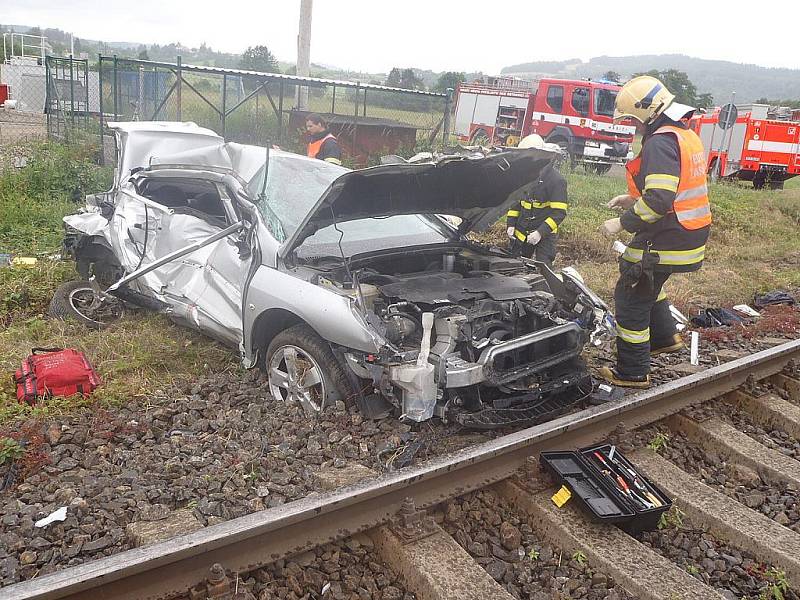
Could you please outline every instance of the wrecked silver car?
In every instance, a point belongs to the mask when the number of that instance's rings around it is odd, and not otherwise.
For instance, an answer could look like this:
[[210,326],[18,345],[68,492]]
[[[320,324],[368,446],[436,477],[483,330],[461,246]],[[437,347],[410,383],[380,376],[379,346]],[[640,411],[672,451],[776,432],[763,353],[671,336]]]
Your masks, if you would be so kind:
[[356,171],[282,151],[231,143],[191,123],[110,123],[117,136],[118,160],[112,190],[89,197],[81,213],[67,216],[65,246],[85,280],[73,304],[91,322],[90,312],[114,298],[167,313],[172,319],[239,348],[245,367],[265,367],[275,401],[297,401],[311,414],[340,399],[372,416],[392,411],[418,423],[436,416],[478,429],[550,419],[591,392],[591,379],[580,355],[589,335],[602,324],[606,307],[578,278],[467,239],[468,232],[484,230],[498,220],[552,158],[550,152],[532,149],[445,156],[416,164],[388,164]]

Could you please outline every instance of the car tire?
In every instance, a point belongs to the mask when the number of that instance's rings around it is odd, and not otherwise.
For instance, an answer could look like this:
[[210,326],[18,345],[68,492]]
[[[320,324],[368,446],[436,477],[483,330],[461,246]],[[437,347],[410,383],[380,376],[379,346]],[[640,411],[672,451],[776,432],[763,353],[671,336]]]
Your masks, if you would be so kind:
[[328,343],[324,340],[307,324],[297,324],[277,334],[268,345],[265,367],[268,376],[270,393],[276,401],[296,401],[310,416],[318,416],[322,410],[340,400],[349,408],[354,405],[354,395],[343,367],[335,357]]
[[93,329],[102,329],[123,317],[125,313],[125,307],[121,300],[110,296],[102,312],[91,311],[90,307],[95,293],[90,282],[86,281],[71,281],[62,284],[56,289],[48,309],[48,314],[52,317],[62,320],[73,319]]

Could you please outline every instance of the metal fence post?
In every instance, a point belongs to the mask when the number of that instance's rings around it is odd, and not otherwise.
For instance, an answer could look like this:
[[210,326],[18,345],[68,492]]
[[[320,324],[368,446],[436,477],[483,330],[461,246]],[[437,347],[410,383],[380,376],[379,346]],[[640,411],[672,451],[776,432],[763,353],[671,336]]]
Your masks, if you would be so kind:
[[362,116],[366,117],[367,101],[367,90],[365,87],[364,91],[363,106]]
[[284,90],[284,81],[285,80],[281,79],[279,85],[279,90],[278,131],[278,142],[281,143],[283,138],[283,112]]
[[336,90],[336,86],[335,84],[331,87],[333,88],[332,95],[331,114],[335,114],[335,110]]
[[445,103],[442,129],[443,127],[442,136],[442,149],[447,146],[449,139],[451,106],[454,90],[453,88],[447,88],[446,93]]
[[103,59],[102,54],[98,53],[98,77],[99,99],[99,125],[100,147],[100,164],[104,166],[105,164],[104,139],[104,132],[103,128],[104,124],[104,113],[103,90],[104,77],[103,76]]
[[[47,132],[48,138],[52,137],[51,122],[51,105],[50,76],[50,61],[51,57],[47,56],[45,60],[45,83],[46,81],[45,90],[45,108]],[[5,44],[5,35],[4,37],[4,46]]]
[[84,73],[84,89],[85,93],[84,110],[84,120],[83,129],[85,133],[88,133],[89,127],[89,85],[88,80],[89,64],[88,59],[82,61]]
[[117,55],[113,55],[113,97],[114,115],[115,121],[118,120],[118,78],[118,60]]
[[357,154],[357,142],[358,120],[359,113],[358,108],[359,99],[360,91],[360,82],[356,82],[356,87],[354,97],[354,117],[353,138],[352,147],[353,159]]
[[226,134],[226,120],[227,114],[226,110],[227,98],[227,74],[223,74],[223,82],[222,105],[222,113],[221,115],[222,121],[221,125],[222,129],[222,137],[225,138]]
[[74,133],[75,122],[74,121],[74,114],[75,110],[74,101],[74,62],[73,57],[70,53],[69,59],[70,63],[70,105],[71,109],[70,120],[70,125],[71,129],[70,134]]
[[[182,83],[181,56],[178,54],[176,62],[177,66],[176,73],[177,78],[176,87],[177,111],[177,121],[182,121],[182,100],[181,91]],[[157,85],[158,81],[157,75],[155,78],[154,85]]]
[[[152,92],[152,96],[154,111],[159,102],[159,93],[158,84],[159,80],[158,75],[158,67],[154,67],[152,73],[151,82]],[[158,115],[155,115],[155,118],[158,118]],[[180,121],[180,118],[176,119]]]

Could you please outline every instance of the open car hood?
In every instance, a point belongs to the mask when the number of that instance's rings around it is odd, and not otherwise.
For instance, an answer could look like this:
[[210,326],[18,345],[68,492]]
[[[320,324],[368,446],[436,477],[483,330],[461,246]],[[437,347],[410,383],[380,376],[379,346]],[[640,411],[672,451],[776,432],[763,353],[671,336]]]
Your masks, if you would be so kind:
[[458,232],[482,231],[491,226],[507,209],[509,205],[519,200],[518,191],[537,180],[541,171],[553,158],[553,152],[534,149],[515,149],[492,153],[487,156],[463,155],[448,155],[430,162],[411,164],[391,164],[347,172],[339,177],[329,186],[292,236],[282,246],[278,254],[284,258],[318,230],[337,222],[404,214],[440,214],[456,216],[462,219]]

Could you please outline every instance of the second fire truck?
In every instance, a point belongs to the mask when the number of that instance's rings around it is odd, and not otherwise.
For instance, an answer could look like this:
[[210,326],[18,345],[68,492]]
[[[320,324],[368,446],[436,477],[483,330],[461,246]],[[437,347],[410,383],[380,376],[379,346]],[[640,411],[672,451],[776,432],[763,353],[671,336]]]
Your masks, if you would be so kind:
[[762,104],[738,105],[735,113],[727,114],[728,107],[714,109],[706,114],[694,115],[689,124],[701,138],[706,150],[710,176],[751,181],[756,188],[782,189],[785,181],[800,174],[800,114],[787,110],[771,111],[769,106]]
[[534,133],[541,135],[547,142],[556,143],[569,153],[572,163],[584,163],[587,169],[601,174],[607,172],[615,162],[621,164],[630,157],[635,128],[632,124],[613,124],[614,103],[620,86],[611,82],[602,82],[545,78],[532,82],[509,77],[488,77],[484,81],[459,84],[457,91],[454,128],[461,141],[469,144],[515,146],[521,138]]

